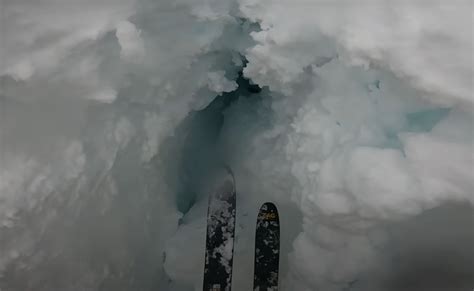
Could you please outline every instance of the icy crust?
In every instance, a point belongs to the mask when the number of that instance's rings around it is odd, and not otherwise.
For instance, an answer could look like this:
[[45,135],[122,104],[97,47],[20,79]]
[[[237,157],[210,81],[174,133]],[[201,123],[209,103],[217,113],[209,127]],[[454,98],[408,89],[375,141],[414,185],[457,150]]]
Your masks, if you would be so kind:
[[234,243],[236,204],[236,196],[235,185],[233,176],[229,171],[219,176],[217,186],[209,198],[206,245],[204,276],[204,290],[212,290],[214,286],[219,285],[220,290],[231,291]]

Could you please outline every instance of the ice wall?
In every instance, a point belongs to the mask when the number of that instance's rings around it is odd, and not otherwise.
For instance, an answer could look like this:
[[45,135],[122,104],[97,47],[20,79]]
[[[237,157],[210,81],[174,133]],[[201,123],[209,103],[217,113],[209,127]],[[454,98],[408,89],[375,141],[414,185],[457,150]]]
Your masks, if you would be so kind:
[[74,1],[2,1],[0,25],[1,82],[0,91],[1,120],[0,125],[1,155],[0,170],[0,289],[5,290],[139,290],[164,289],[168,281],[162,269],[164,243],[177,226],[180,215],[176,208],[174,183],[168,174],[168,155],[161,147],[191,110],[203,109],[217,94],[234,89],[240,58],[233,49],[250,40],[240,20],[228,16],[225,12],[230,4],[223,3],[206,8],[204,3],[185,2],[177,3],[149,1],[90,1],[78,3]]
[[[186,139],[186,133],[193,130],[193,117],[219,95],[238,100],[214,112],[223,118],[214,142],[200,147],[230,164],[236,174],[239,200],[235,271],[235,290],[248,290],[251,285],[253,224],[259,204],[268,199],[279,203],[283,225],[282,290],[418,290],[436,285],[457,288],[472,287],[473,241],[472,225],[473,181],[473,22],[471,1],[359,1],[187,1],[105,0],[84,2],[7,0],[0,3],[0,290],[139,290],[199,290],[203,252],[205,200],[198,195],[187,197],[182,208],[177,202],[195,182],[182,184],[186,166],[178,161],[193,156],[200,133],[207,137],[211,127],[197,127],[196,139]],[[240,70],[244,76],[265,89],[260,93],[237,89]],[[418,285],[409,283],[414,273],[425,279]],[[441,247],[437,247],[424,237],[436,239]],[[445,285],[448,280],[457,282],[457,286]]]

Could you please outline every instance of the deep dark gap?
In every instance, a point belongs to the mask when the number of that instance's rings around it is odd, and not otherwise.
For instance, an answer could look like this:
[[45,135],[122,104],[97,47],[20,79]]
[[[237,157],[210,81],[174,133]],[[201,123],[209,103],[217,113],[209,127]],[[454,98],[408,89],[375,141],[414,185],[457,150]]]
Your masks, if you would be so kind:
[[224,111],[240,98],[251,98],[257,96],[261,92],[261,88],[244,77],[241,69],[235,82],[238,84],[237,90],[219,95],[206,107],[202,110],[191,112],[180,125],[176,131],[175,135],[165,143],[164,150],[168,152],[167,159],[170,159],[167,166],[175,168],[170,170],[168,180],[173,181],[172,185],[176,193],[175,199],[178,210],[185,215],[201,196],[201,190],[206,182],[212,170],[226,162],[226,158],[220,155],[216,147],[225,120],[224,115]]

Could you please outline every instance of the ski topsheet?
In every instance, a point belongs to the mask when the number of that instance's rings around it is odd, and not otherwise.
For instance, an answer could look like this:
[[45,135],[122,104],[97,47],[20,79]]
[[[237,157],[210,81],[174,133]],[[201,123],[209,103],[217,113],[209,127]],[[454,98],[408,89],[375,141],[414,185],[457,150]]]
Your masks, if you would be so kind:
[[280,245],[280,230],[279,217],[277,209],[273,203],[267,202],[260,209],[257,220],[255,246],[254,280],[253,291],[277,291],[278,289],[279,261]]
[[234,178],[230,170],[227,170],[219,176],[216,187],[209,197],[207,224],[205,263],[204,274],[203,291],[230,291],[231,289],[235,226],[236,200],[236,194]]

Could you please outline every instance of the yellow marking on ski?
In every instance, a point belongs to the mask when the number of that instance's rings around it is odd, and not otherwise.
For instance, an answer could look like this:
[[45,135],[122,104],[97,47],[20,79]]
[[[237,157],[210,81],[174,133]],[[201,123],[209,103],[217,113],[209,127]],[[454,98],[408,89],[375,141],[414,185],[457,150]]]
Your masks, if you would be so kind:
[[262,219],[267,220],[276,220],[277,217],[275,213],[265,213],[262,215]]

